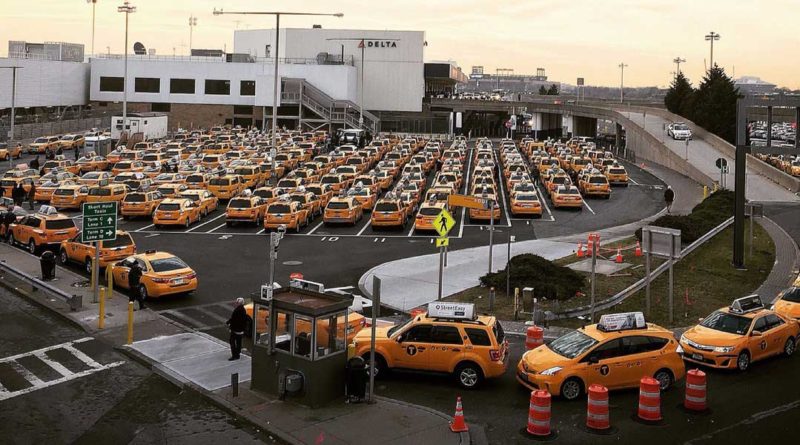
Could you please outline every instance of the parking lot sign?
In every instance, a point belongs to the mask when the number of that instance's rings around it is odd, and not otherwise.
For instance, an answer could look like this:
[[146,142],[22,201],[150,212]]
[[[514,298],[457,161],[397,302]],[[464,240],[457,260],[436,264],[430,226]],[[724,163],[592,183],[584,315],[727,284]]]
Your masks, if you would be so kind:
[[434,219],[433,223],[434,229],[438,232],[441,237],[445,237],[454,226],[455,224],[455,220],[446,209],[442,209],[438,216]]
[[116,238],[117,222],[117,214],[118,202],[102,202],[100,203],[84,203],[82,207],[82,219],[83,223],[82,238],[82,242],[89,242],[109,240],[113,240]]

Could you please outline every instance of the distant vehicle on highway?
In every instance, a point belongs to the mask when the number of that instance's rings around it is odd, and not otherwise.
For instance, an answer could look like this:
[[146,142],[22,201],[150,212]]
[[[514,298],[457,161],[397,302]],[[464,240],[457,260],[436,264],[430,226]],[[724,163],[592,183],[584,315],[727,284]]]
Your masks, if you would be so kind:
[[680,122],[675,123],[667,125],[667,134],[675,140],[683,140],[692,138],[692,133],[690,129],[687,124]]

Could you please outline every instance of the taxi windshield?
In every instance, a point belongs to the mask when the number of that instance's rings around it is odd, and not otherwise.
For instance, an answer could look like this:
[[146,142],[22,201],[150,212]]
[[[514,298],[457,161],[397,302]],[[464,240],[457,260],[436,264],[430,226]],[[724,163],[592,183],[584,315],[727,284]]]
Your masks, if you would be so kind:
[[327,207],[328,209],[339,210],[345,210],[350,208],[348,207],[350,207],[348,203],[344,201],[332,201],[328,203]]
[[716,311],[706,318],[700,323],[701,326],[728,333],[742,335],[746,334],[748,330],[752,320],[748,318],[720,311]]
[[176,257],[172,257],[170,258],[166,258],[151,260],[150,264],[154,272],[167,272],[180,269],[188,268],[189,266],[180,259]]
[[395,203],[383,202],[379,202],[375,207],[375,211],[398,211],[398,205]]
[[239,209],[250,208],[251,206],[251,200],[249,199],[232,199],[229,203],[228,207],[231,208]]
[[291,208],[289,205],[283,204],[276,204],[278,205],[273,205],[269,207],[268,213],[274,214],[278,214],[291,213]]
[[783,301],[795,303],[800,303],[800,287],[794,287],[786,290],[783,294],[780,299]]
[[560,355],[570,359],[577,357],[598,343],[598,341],[591,337],[577,330],[575,330],[555,340],[549,344],[549,348],[554,352]]
[[396,325],[391,328],[387,331],[387,337],[391,337],[397,331],[402,329],[408,325],[413,321],[413,318],[412,318],[401,324]]

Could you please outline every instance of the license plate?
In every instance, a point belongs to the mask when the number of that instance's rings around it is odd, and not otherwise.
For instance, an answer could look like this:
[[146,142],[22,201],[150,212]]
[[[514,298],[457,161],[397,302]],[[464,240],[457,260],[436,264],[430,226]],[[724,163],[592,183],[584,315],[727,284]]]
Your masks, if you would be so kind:
[[700,354],[692,354],[692,358],[695,360],[703,361],[703,356]]
[[186,279],[176,279],[175,281],[174,279],[174,284],[177,285],[182,285],[187,283]]

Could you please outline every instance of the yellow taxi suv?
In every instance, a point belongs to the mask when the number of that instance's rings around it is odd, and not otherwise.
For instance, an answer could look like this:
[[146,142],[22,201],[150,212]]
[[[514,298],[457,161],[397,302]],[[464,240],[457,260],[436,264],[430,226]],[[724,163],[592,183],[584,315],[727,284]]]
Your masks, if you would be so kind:
[[[502,376],[507,371],[509,356],[509,347],[501,324],[494,316],[476,316],[473,304],[435,302],[429,304],[427,313],[418,315],[404,323],[389,327],[376,327],[375,360],[375,376],[380,377],[392,370],[404,370],[423,371],[451,375],[459,386],[466,389],[476,389],[483,380]],[[369,361],[370,351],[370,330],[363,330],[354,337],[355,354]]]
[[160,202],[153,214],[153,223],[156,228],[164,226],[183,226],[187,228],[193,223],[199,222],[202,218],[200,207],[190,199],[184,198],[166,198]]
[[765,308],[758,295],[754,295],[734,300],[730,307],[719,309],[703,319],[699,324],[689,329],[681,336],[680,343],[684,351],[684,360],[715,368],[736,369],[740,371],[746,371],[752,363],[779,354],[791,356],[796,349],[800,327],[797,321]]
[[81,184],[62,184],[57,188],[55,189],[50,199],[50,204],[57,209],[80,209],[83,203],[85,202],[89,192],[89,187]]
[[179,196],[181,198],[185,198],[189,199],[199,206],[201,214],[204,217],[218,208],[219,204],[218,198],[216,197],[207,190],[201,189],[189,189],[182,192]]
[[41,247],[60,244],[61,242],[72,238],[79,232],[73,220],[69,216],[58,213],[54,207],[43,205],[36,213],[27,215],[10,226],[10,230],[7,236],[10,244],[26,246],[30,254],[36,254]]
[[408,219],[409,215],[407,208],[398,198],[391,194],[377,201],[371,215],[371,226],[376,227],[396,227],[403,228]]
[[446,206],[444,202],[431,200],[431,201],[423,203],[420,207],[415,219],[414,224],[415,230],[430,231],[435,230],[434,221],[436,218]]
[[580,328],[560,337],[549,344],[538,347],[523,354],[517,366],[517,381],[528,389],[544,389],[567,400],[577,400],[591,384],[599,384],[611,389],[633,388],[638,386],[642,377],[653,377],[658,381],[662,391],[667,390],[676,381],[684,377],[685,369],[679,345],[669,330],[647,322],[641,312],[610,314],[601,316],[599,323]]
[[132,192],[127,194],[121,203],[120,208],[120,213],[124,219],[140,216],[152,217],[157,207],[164,198],[158,191],[149,191],[145,192]]
[[542,206],[538,196],[535,192],[520,192],[511,195],[510,202],[510,211],[515,217],[522,216],[532,216],[539,219],[542,215]]
[[608,180],[611,185],[620,185],[627,186],[629,180],[627,172],[625,168],[621,165],[615,162],[615,163],[606,167],[605,174]]
[[20,159],[22,152],[22,147],[19,145],[12,145],[10,148],[7,143],[0,143],[0,159],[5,161],[9,161],[13,158]]
[[363,218],[363,210],[360,204],[354,197],[348,196],[338,196],[332,198],[325,207],[323,214],[323,223],[327,225],[335,223],[344,223],[354,225]]
[[239,194],[244,188],[244,184],[239,176],[229,175],[210,179],[207,188],[210,192],[220,200],[225,199],[225,200],[230,199]]
[[105,186],[90,187],[88,195],[86,198],[86,202],[122,202],[127,193],[128,187],[126,184],[113,183]]
[[773,309],[775,312],[788,318],[800,321],[800,283],[796,282],[794,286],[787,289],[782,292],[773,303]]
[[[74,237],[62,242],[59,251],[59,259],[62,264],[66,264],[71,262],[83,265],[84,271],[88,274],[92,273],[92,265],[95,254],[95,247],[94,242],[83,242],[81,238],[83,234],[79,233]],[[136,253],[136,244],[127,232],[121,230],[117,230],[115,239],[100,241],[99,264],[99,268],[104,268],[111,263],[121,260]]]
[[238,222],[254,223],[257,226],[261,226],[267,207],[267,203],[259,197],[254,195],[242,195],[234,198],[229,201],[226,209],[225,222],[229,227]]
[[298,202],[289,200],[287,195],[287,197],[268,205],[266,213],[263,219],[264,223],[264,228],[268,230],[275,229],[284,225],[286,229],[294,229],[297,233],[310,222],[310,212],[302,207]]
[[577,187],[570,185],[566,186],[559,186],[551,193],[551,198],[554,208],[575,208],[582,209],[583,205],[583,199]]
[[606,176],[600,173],[599,170],[594,169],[583,177],[578,182],[580,191],[582,192],[584,196],[595,196],[609,199],[611,194],[611,190],[609,182]]
[[146,298],[193,292],[197,288],[198,284],[197,274],[180,258],[169,253],[151,250],[141,254],[133,255],[111,265],[114,284],[124,289],[129,289],[128,273],[134,262],[138,263],[142,270],[142,276],[140,280],[139,294]]

